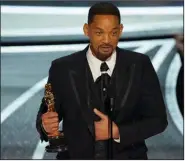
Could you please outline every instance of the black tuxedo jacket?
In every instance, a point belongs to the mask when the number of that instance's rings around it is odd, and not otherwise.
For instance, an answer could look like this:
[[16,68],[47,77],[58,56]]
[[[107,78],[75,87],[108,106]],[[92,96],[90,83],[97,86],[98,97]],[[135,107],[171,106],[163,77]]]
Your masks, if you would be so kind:
[[[113,159],[144,159],[143,156],[146,156],[147,148],[144,140],[159,133],[163,132],[167,125],[167,119],[165,107],[158,79],[155,71],[148,56],[138,53],[118,48],[116,48],[117,53],[116,66],[116,78],[115,89],[116,93],[114,111],[114,122],[118,125],[120,136],[120,143],[113,141]],[[69,155],[71,159],[94,159],[94,146],[95,134],[94,129],[93,110],[88,106],[87,81],[86,73],[87,71],[87,66],[86,53],[88,49],[88,45],[84,50],[80,51],[68,56],[57,59],[53,61],[49,71],[49,77],[47,81],[51,83],[55,99],[55,108],[59,115],[59,120],[63,119],[63,128],[68,145],[69,151]],[[41,126],[41,115],[47,111],[47,108],[42,100],[42,102],[37,117],[36,126],[42,140],[48,140]]]

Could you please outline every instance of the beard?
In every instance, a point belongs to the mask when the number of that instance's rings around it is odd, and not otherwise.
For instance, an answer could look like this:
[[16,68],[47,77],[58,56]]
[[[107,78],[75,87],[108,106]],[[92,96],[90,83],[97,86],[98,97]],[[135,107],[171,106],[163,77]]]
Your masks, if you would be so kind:
[[104,61],[105,61],[112,55],[113,51],[113,46],[111,45],[106,45],[106,44],[98,46],[98,48],[96,52],[92,46],[91,45],[91,49],[93,53],[99,60]]

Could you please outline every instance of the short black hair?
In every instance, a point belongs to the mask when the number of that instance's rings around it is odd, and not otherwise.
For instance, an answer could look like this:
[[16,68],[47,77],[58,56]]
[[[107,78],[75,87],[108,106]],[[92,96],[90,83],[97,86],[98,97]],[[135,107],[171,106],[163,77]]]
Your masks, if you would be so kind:
[[88,18],[88,24],[91,24],[93,21],[94,16],[97,15],[114,15],[118,17],[119,21],[120,24],[121,21],[120,12],[118,8],[116,8],[118,7],[112,4],[113,3],[105,2],[100,2],[98,3],[97,3],[90,7],[92,8],[89,9]]

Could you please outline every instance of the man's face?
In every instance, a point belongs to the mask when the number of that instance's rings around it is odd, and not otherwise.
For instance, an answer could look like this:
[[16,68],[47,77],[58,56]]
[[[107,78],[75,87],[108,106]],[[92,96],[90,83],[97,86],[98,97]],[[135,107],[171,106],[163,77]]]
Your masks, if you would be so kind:
[[123,26],[122,24],[119,24],[119,20],[117,16],[111,15],[95,15],[93,21],[91,24],[85,24],[84,27],[84,31],[85,35],[89,37],[90,41],[90,46],[93,53],[97,58],[103,61],[104,61],[109,57],[110,57],[117,46],[118,42],[122,32]]

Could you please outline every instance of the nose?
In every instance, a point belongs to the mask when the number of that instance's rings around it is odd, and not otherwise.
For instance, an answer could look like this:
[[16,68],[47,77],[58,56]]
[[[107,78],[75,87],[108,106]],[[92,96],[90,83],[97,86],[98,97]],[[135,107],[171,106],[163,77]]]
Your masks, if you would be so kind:
[[109,34],[104,34],[103,41],[103,42],[108,44],[109,43],[111,42],[111,38],[110,38]]

